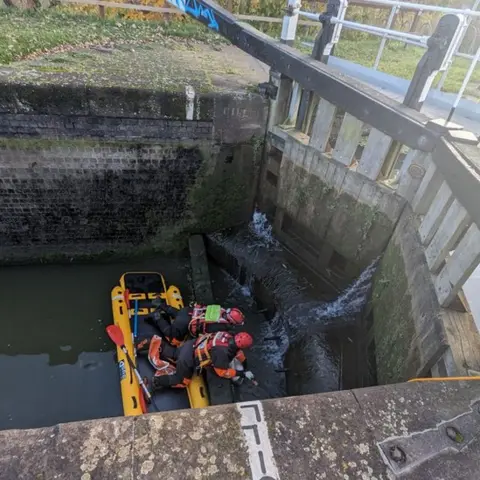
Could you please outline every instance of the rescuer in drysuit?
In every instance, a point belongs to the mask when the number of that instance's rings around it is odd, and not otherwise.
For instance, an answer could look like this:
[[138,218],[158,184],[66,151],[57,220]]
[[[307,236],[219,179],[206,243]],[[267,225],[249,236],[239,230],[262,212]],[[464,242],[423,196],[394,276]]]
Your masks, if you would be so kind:
[[[221,331],[226,331],[233,333],[235,328],[244,325],[245,316],[237,307],[225,309],[217,305],[207,305],[195,304],[191,307],[186,307],[179,310],[166,304],[163,300],[156,300],[154,304],[157,308],[153,314],[145,319],[146,322],[157,327],[167,341],[176,346],[180,346],[188,333],[195,338],[208,333],[215,333]],[[172,320],[166,319],[162,312],[166,313]]]
[[219,332],[204,335],[196,339],[187,340],[182,346],[177,348],[169,344],[160,337],[156,335],[141,341],[137,344],[137,354],[147,353],[150,362],[156,371],[152,381],[152,390],[160,389],[165,387],[184,388],[189,385],[195,372],[205,368],[212,368],[215,373],[221,377],[231,379],[241,378],[254,379],[253,373],[247,370],[237,370],[230,365],[234,359],[246,368],[246,358],[242,349],[250,348],[253,343],[252,337],[247,332],[241,332],[235,335],[225,332]]

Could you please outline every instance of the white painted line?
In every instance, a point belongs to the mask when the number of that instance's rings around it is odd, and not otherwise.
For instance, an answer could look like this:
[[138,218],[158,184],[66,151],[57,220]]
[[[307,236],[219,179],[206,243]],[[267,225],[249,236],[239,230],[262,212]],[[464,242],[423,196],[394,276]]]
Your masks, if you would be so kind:
[[194,107],[195,91],[193,87],[189,85],[188,84],[185,88],[186,98],[187,101],[186,106],[186,120],[193,120],[194,112]]
[[252,480],[280,480],[268,434],[268,430],[264,415],[262,404],[258,401],[252,402],[244,402],[236,404],[241,416],[241,426],[247,444]]

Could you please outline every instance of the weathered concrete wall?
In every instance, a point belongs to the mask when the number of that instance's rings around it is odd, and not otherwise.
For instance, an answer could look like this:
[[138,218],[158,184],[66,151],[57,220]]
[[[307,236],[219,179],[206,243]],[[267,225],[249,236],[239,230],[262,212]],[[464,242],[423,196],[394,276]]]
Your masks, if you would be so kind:
[[390,189],[368,179],[343,165],[305,145],[301,134],[292,134],[275,127],[269,133],[268,153],[261,177],[259,203],[274,218],[276,235],[309,267],[321,273],[326,272],[332,284],[342,287],[376,257],[383,256],[374,279],[372,298],[365,315],[365,323],[373,325],[365,343],[367,352],[375,352],[377,381],[381,384],[403,381],[416,376],[435,375],[469,375],[480,370],[478,355],[473,353],[480,347],[480,338],[468,313],[461,313],[440,308],[418,233],[417,221],[407,203]]
[[420,374],[426,375],[445,350],[447,345],[441,318],[441,311],[430,275],[411,209],[407,207],[402,215],[382,258],[373,280],[372,297],[372,308],[377,364],[377,375],[379,383],[393,383],[406,380]]
[[431,373],[435,376],[468,376],[480,370],[480,366],[477,353],[480,345],[480,336],[469,313],[445,309],[440,307],[417,230],[417,221],[408,205],[402,214],[373,279],[371,310],[373,317],[373,337],[375,342],[378,383],[383,384],[404,381],[417,376],[424,376]]
[[268,157],[261,177],[260,200],[263,207],[275,213],[275,224],[276,232],[282,240],[302,257],[308,265],[320,271],[328,269],[333,282],[337,272],[350,279],[356,276],[384,250],[405,202],[390,190],[349,169],[290,136],[284,141],[271,134],[270,145],[284,152],[282,156],[272,153]]
[[104,252],[120,252],[133,247],[166,251],[185,247],[188,233],[227,227],[246,220],[252,208],[266,116],[265,102],[259,96],[248,94],[195,96],[195,120],[187,119],[187,102],[184,95],[120,89],[93,89],[9,85],[0,95],[0,208],[1,216],[0,233],[2,261],[17,261],[62,254],[72,257]]
[[[256,402],[248,402],[205,409],[89,421],[33,430],[15,430],[0,432],[0,479],[5,480],[55,479],[137,479],[170,478],[231,480],[245,478],[301,479],[366,478],[370,479],[403,478],[423,480],[427,478],[454,478],[460,480],[477,479],[480,460],[480,441],[478,435],[478,399],[480,395],[480,382],[414,383]],[[458,442],[446,436],[444,424],[459,430]],[[395,462],[392,458],[400,449],[406,456]]]
[[186,118],[190,103],[184,93],[137,89],[94,87],[85,88],[79,85],[36,85],[8,83],[0,83],[0,136],[17,135],[51,137],[111,138],[116,140],[125,139],[155,139],[184,140],[209,139],[221,143],[237,143],[249,141],[254,134],[262,138],[266,122],[267,104],[263,97],[249,93],[197,93],[192,100],[193,118]]

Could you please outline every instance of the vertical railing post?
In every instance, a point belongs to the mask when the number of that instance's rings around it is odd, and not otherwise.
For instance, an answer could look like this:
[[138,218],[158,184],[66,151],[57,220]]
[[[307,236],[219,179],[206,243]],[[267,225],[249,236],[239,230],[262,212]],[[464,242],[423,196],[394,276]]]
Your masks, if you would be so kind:
[[[322,29],[316,39],[312,54],[313,58],[327,64],[330,53],[332,50],[334,33],[337,25],[331,22],[331,18],[337,18],[342,0],[328,0],[325,12],[319,15],[319,20],[322,24]],[[304,90],[301,93],[301,97],[295,124],[296,130],[303,131],[306,126],[306,120],[308,116],[309,107],[314,97],[313,92]],[[346,1],[343,13],[344,14],[347,3]]]
[[[461,18],[457,15],[447,14],[441,18],[434,32],[427,42],[428,49],[422,57],[418,64],[403,102],[403,104],[416,110],[420,110],[427,96],[435,77],[446,58],[447,53],[450,51],[451,44],[453,39],[456,34]],[[391,145],[390,149],[386,157],[381,173],[383,178],[388,178],[397,161],[402,146],[400,142],[394,141]]]
[[429,39],[427,43],[428,49],[422,57],[418,64],[403,102],[406,105],[419,111],[424,103],[435,77],[446,59],[447,53],[449,53],[452,41],[456,34],[461,18],[457,15],[447,14],[442,17],[439,22],[435,31]]
[[480,59],[480,47],[478,47],[475,55],[465,76],[460,89],[452,106],[448,116],[445,123],[448,123],[451,119],[461,99],[471,77],[474,71],[476,66]]
[[[450,68],[453,62],[453,57],[457,54],[460,49],[464,39],[473,17],[468,15],[465,22],[462,26],[458,41],[456,45],[452,56],[448,62],[445,68],[436,88],[440,91],[442,89]],[[480,0],[475,0],[471,10],[476,11],[480,3]]]
[[[322,29],[317,37],[313,48],[312,57],[324,63],[328,63],[328,58],[332,52],[333,46],[332,40],[334,36],[336,25],[330,20],[333,18],[338,18],[339,11],[341,3],[340,0],[328,0],[325,12],[319,15],[319,20],[322,24]],[[344,14],[346,7],[345,7],[342,14]]]
[[288,0],[287,3],[286,13],[283,18],[282,28],[281,35],[281,42],[291,46],[293,45],[295,39],[298,22],[298,11],[300,8],[300,0]]
[[[380,61],[386,44],[387,39],[385,35],[384,35],[381,41],[373,67],[374,70],[377,70]],[[385,28],[390,29],[393,27],[397,12],[398,12],[399,8],[396,4],[392,8]]]
[[[281,35],[281,42],[293,47],[296,34],[296,31],[298,23],[298,12],[301,5],[299,0],[287,0],[287,4],[286,13],[283,19]],[[299,97],[299,93],[300,89],[298,83],[294,81],[290,87],[290,101],[286,123],[291,124],[295,123],[295,121],[298,109]]]

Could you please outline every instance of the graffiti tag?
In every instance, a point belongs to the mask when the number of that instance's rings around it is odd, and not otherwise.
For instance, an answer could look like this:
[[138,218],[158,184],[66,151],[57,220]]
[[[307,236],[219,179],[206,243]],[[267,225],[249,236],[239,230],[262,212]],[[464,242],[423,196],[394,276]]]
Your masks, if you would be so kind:
[[214,13],[209,7],[205,7],[196,0],[168,0],[168,2],[180,10],[184,13],[190,14],[197,19],[201,17],[205,18],[208,22],[208,27],[214,30],[219,31],[219,26]]

